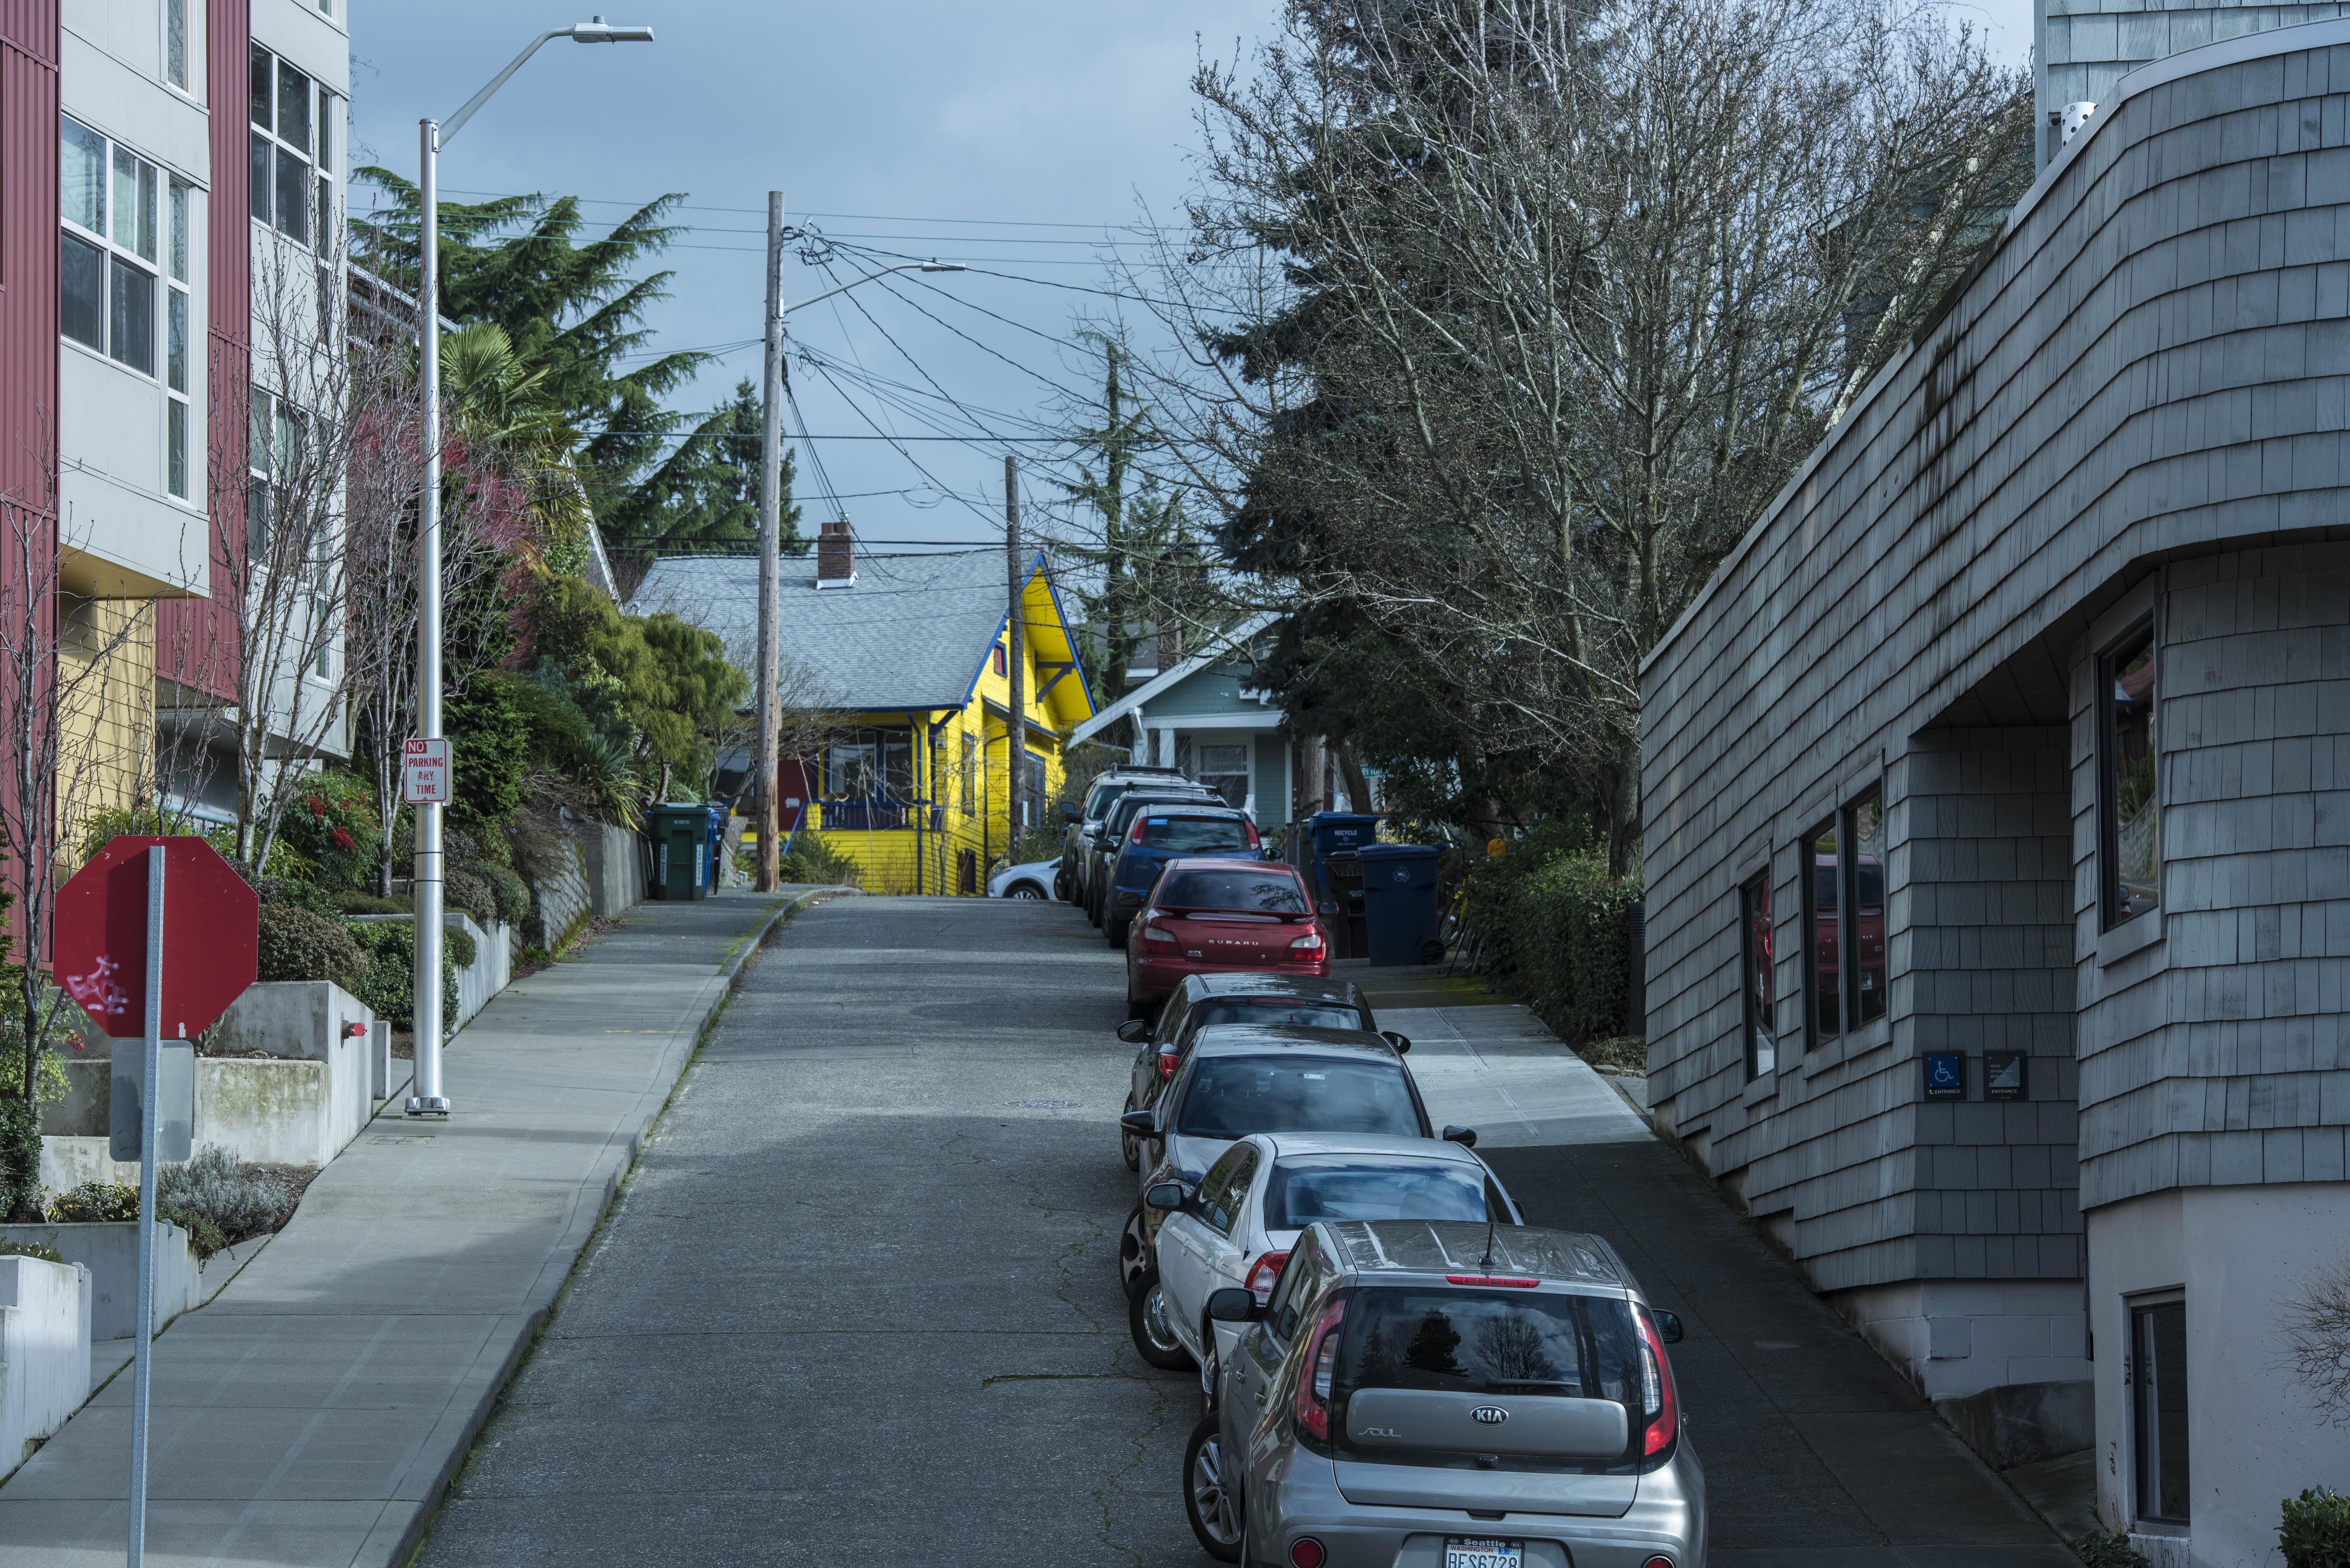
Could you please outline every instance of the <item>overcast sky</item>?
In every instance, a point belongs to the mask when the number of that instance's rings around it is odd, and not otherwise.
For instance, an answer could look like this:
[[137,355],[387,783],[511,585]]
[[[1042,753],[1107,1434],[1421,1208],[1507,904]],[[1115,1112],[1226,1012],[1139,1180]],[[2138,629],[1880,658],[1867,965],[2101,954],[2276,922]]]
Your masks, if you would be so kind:
[[[608,220],[660,193],[685,192],[691,234],[668,255],[675,295],[650,316],[660,348],[733,346],[759,335],[765,192],[784,190],[791,217],[852,244],[968,263],[1036,282],[962,274],[868,285],[854,293],[873,319],[838,300],[794,316],[794,338],[841,363],[839,392],[806,367],[792,378],[825,474],[863,541],[1000,538],[1001,447],[824,438],[931,432],[917,413],[945,408],[926,375],[1000,434],[1031,433],[1079,363],[1062,347],[1077,314],[1116,312],[1117,301],[1054,286],[1102,286],[1104,240],[1132,242],[1139,201],[1165,216],[1180,207],[1195,137],[1187,82],[1201,50],[1222,58],[1268,31],[1279,0],[1024,0],[990,6],[935,0],[608,0],[608,21],[654,25],[655,44],[599,47],[551,43],[443,150],[443,196],[539,191],[590,197],[589,216]],[[536,33],[579,18],[546,0],[359,0],[353,6],[354,155],[414,177],[418,118],[448,116]],[[2020,63],[2030,50],[2031,0],[1985,0],[1960,9],[1981,16],[1996,52]],[[760,368],[756,345],[733,350],[677,401],[707,409]],[[831,511],[805,452],[796,489],[807,534]],[[786,266],[787,298],[806,298],[833,285],[825,273],[795,258]],[[845,252],[834,266],[840,282],[873,269]],[[931,393],[920,396],[856,380],[853,370]]]

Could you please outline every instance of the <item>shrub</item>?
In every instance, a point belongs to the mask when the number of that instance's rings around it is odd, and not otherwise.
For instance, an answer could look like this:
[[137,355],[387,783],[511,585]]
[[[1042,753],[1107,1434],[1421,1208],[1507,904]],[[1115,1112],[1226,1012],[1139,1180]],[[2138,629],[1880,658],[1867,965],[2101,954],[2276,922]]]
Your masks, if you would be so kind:
[[96,1181],[83,1183],[51,1200],[47,1219],[56,1223],[112,1222],[139,1218],[139,1192],[136,1187],[121,1183]]
[[85,862],[94,857],[117,836],[148,836],[182,834],[189,831],[188,821],[153,804],[109,808],[95,813],[85,820],[78,847],[80,860]]
[[386,898],[362,892],[341,891],[330,895],[331,901],[337,909],[345,915],[386,914],[412,914],[412,899]]
[[380,860],[380,831],[373,789],[369,782],[348,773],[321,770],[294,782],[295,794],[282,815],[279,838],[299,852],[313,868],[314,879],[325,889],[358,889],[371,878]]
[[184,1164],[161,1167],[158,1173],[158,1212],[168,1217],[182,1210],[232,1241],[271,1230],[290,1204],[290,1195],[282,1181],[268,1173],[240,1165],[224,1147],[206,1145]]
[[209,1219],[192,1210],[162,1203],[159,1198],[158,1219],[174,1224],[188,1233],[191,1250],[199,1264],[205,1262],[213,1255],[233,1243]]
[[451,741],[453,789],[447,815],[454,827],[478,837],[499,832],[525,797],[525,778],[530,750],[531,728],[513,692],[519,680],[494,670],[478,673],[468,682],[464,694],[447,704],[444,730]]
[[[0,1103],[0,1219],[38,1214],[41,1141],[38,1107],[13,1094]],[[53,1066],[59,1080],[64,1075],[54,1051],[44,1054],[41,1076],[46,1080]],[[8,1054],[21,1058],[21,1046],[11,1041],[5,1046]],[[21,1083],[21,1064],[16,1075]]]
[[465,868],[487,885],[493,897],[496,919],[510,926],[519,926],[527,917],[531,902],[529,888],[523,878],[508,867],[484,861],[471,864]]
[[2283,1501],[2282,1521],[2278,1530],[2279,1546],[2286,1568],[2350,1568],[2350,1500],[2324,1485]]
[[860,872],[855,862],[814,835],[802,835],[796,838],[789,854],[780,857],[779,873],[782,882],[861,887]]
[[[413,926],[408,922],[381,922],[353,928],[353,935],[370,957],[362,989],[354,994],[378,1016],[401,1028],[413,1028]],[[458,933],[445,933],[443,950],[443,1027],[453,1027],[457,1002]]]
[[1483,863],[1471,874],[1467,918],[1480,938],[1479,968],[1492,978],[1523,993],[1532,1006],[1562,1033],[1575,1037],[1607,1037],[1622,1033],[1629,1004],[1630,910],[1643,892],[1638,879],[1610,880],[1603,859],[1575,846],[1561,833],[1537,832],[1519,839],[1501,859]]
[[2117,1532],[2101,1531],[2085,1535],[2071,1543],[2075,1553],[2088,1568],[2151,1568],[2146,1559],[2130,1545],[2126,1535]]
[[56,1249],[44,1244],[0,1241],[0,1257],[10,1256],[29,1257],[54,1263],[63,1263],[64,1260]]
[[303,907],[282,903],[267,903],[260,908],[258,927],[259,945],[257,978],[263,981],[328,981],[357,995],[364,981],[369,961],[345,922]]
[[470,868],[452,866],[444,869],[443,896],[445,909],[465,913],[485,929],[495,922],[497,916],[496,899],[488,883]]

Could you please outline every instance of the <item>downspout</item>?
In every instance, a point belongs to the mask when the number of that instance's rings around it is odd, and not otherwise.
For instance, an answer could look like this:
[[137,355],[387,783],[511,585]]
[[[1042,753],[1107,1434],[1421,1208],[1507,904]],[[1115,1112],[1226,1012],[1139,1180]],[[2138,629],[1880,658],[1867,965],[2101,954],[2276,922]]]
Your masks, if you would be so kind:
[[[942,805],[937,807],[940,821],[934,837],[940,856],[941,896],[948,894],[950,878],[944,856],[949,841],[945,820],[946,812]],[[935,776],[941,730],[948,721],[942,716],[933,720],[927,727],[931,749],[932,785],[935,795]]]
[[[922,756],[917,755],[913,760],[915,856],[914,862],[917,877],[917,897],[924,894],[924,852],[922,821],[925,789],[925,771]],[[904,711],[910,724],[910,744],[912,736],[920,732],[921,725],[913,710],[909,710]]]

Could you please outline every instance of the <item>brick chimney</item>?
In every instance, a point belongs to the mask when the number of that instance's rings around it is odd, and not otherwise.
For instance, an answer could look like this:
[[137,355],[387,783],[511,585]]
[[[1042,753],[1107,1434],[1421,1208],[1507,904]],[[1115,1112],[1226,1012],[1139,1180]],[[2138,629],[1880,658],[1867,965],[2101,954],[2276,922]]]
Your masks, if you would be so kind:
[[855,576],[854,547],[848,521],[842,520],[822,523],[816,548],[816,586],[820,588],[852,586]]

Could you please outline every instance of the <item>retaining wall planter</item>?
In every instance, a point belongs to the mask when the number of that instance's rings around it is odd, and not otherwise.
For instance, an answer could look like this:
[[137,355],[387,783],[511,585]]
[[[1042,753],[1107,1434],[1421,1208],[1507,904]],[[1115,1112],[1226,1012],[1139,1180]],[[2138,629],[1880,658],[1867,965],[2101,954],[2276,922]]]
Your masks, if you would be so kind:
[[610,919],[643,899],[647,893],[643,840],[635,831],[598,823],[590,826],[580,835],[591,906],[597,918]]
[[[494,922],[487,932],[463,911],[443,910],[444,926],[464,930],[474,940],[475,961],[457,970],[459,1005],[451,1027],[462,1027],[510,982],[517,932],[502,922]],[[396,923],[412,926],[414,916],[405,914],[351,916],[355,923]]]
[[30,1257],[0,1257],[0,1469],[12,1472],[40,1441],[57,1430],[88,1397],[91,1372],[90,1293],[83,1270],[76,1264],[56,1264]]
[[[85,1269],[90,1339],[103,1341],[132,1337],[136,1330],[138,1226],[136,1220],[101,1223],[0,1225],[0,1241],[53,1247],[67,1262]],[[201,1303],[200,1276],[187,1231],[167,1221],[159,1221],[156,1231],[158,1262],[152,1326],[158,1334],[172,1319]]]

